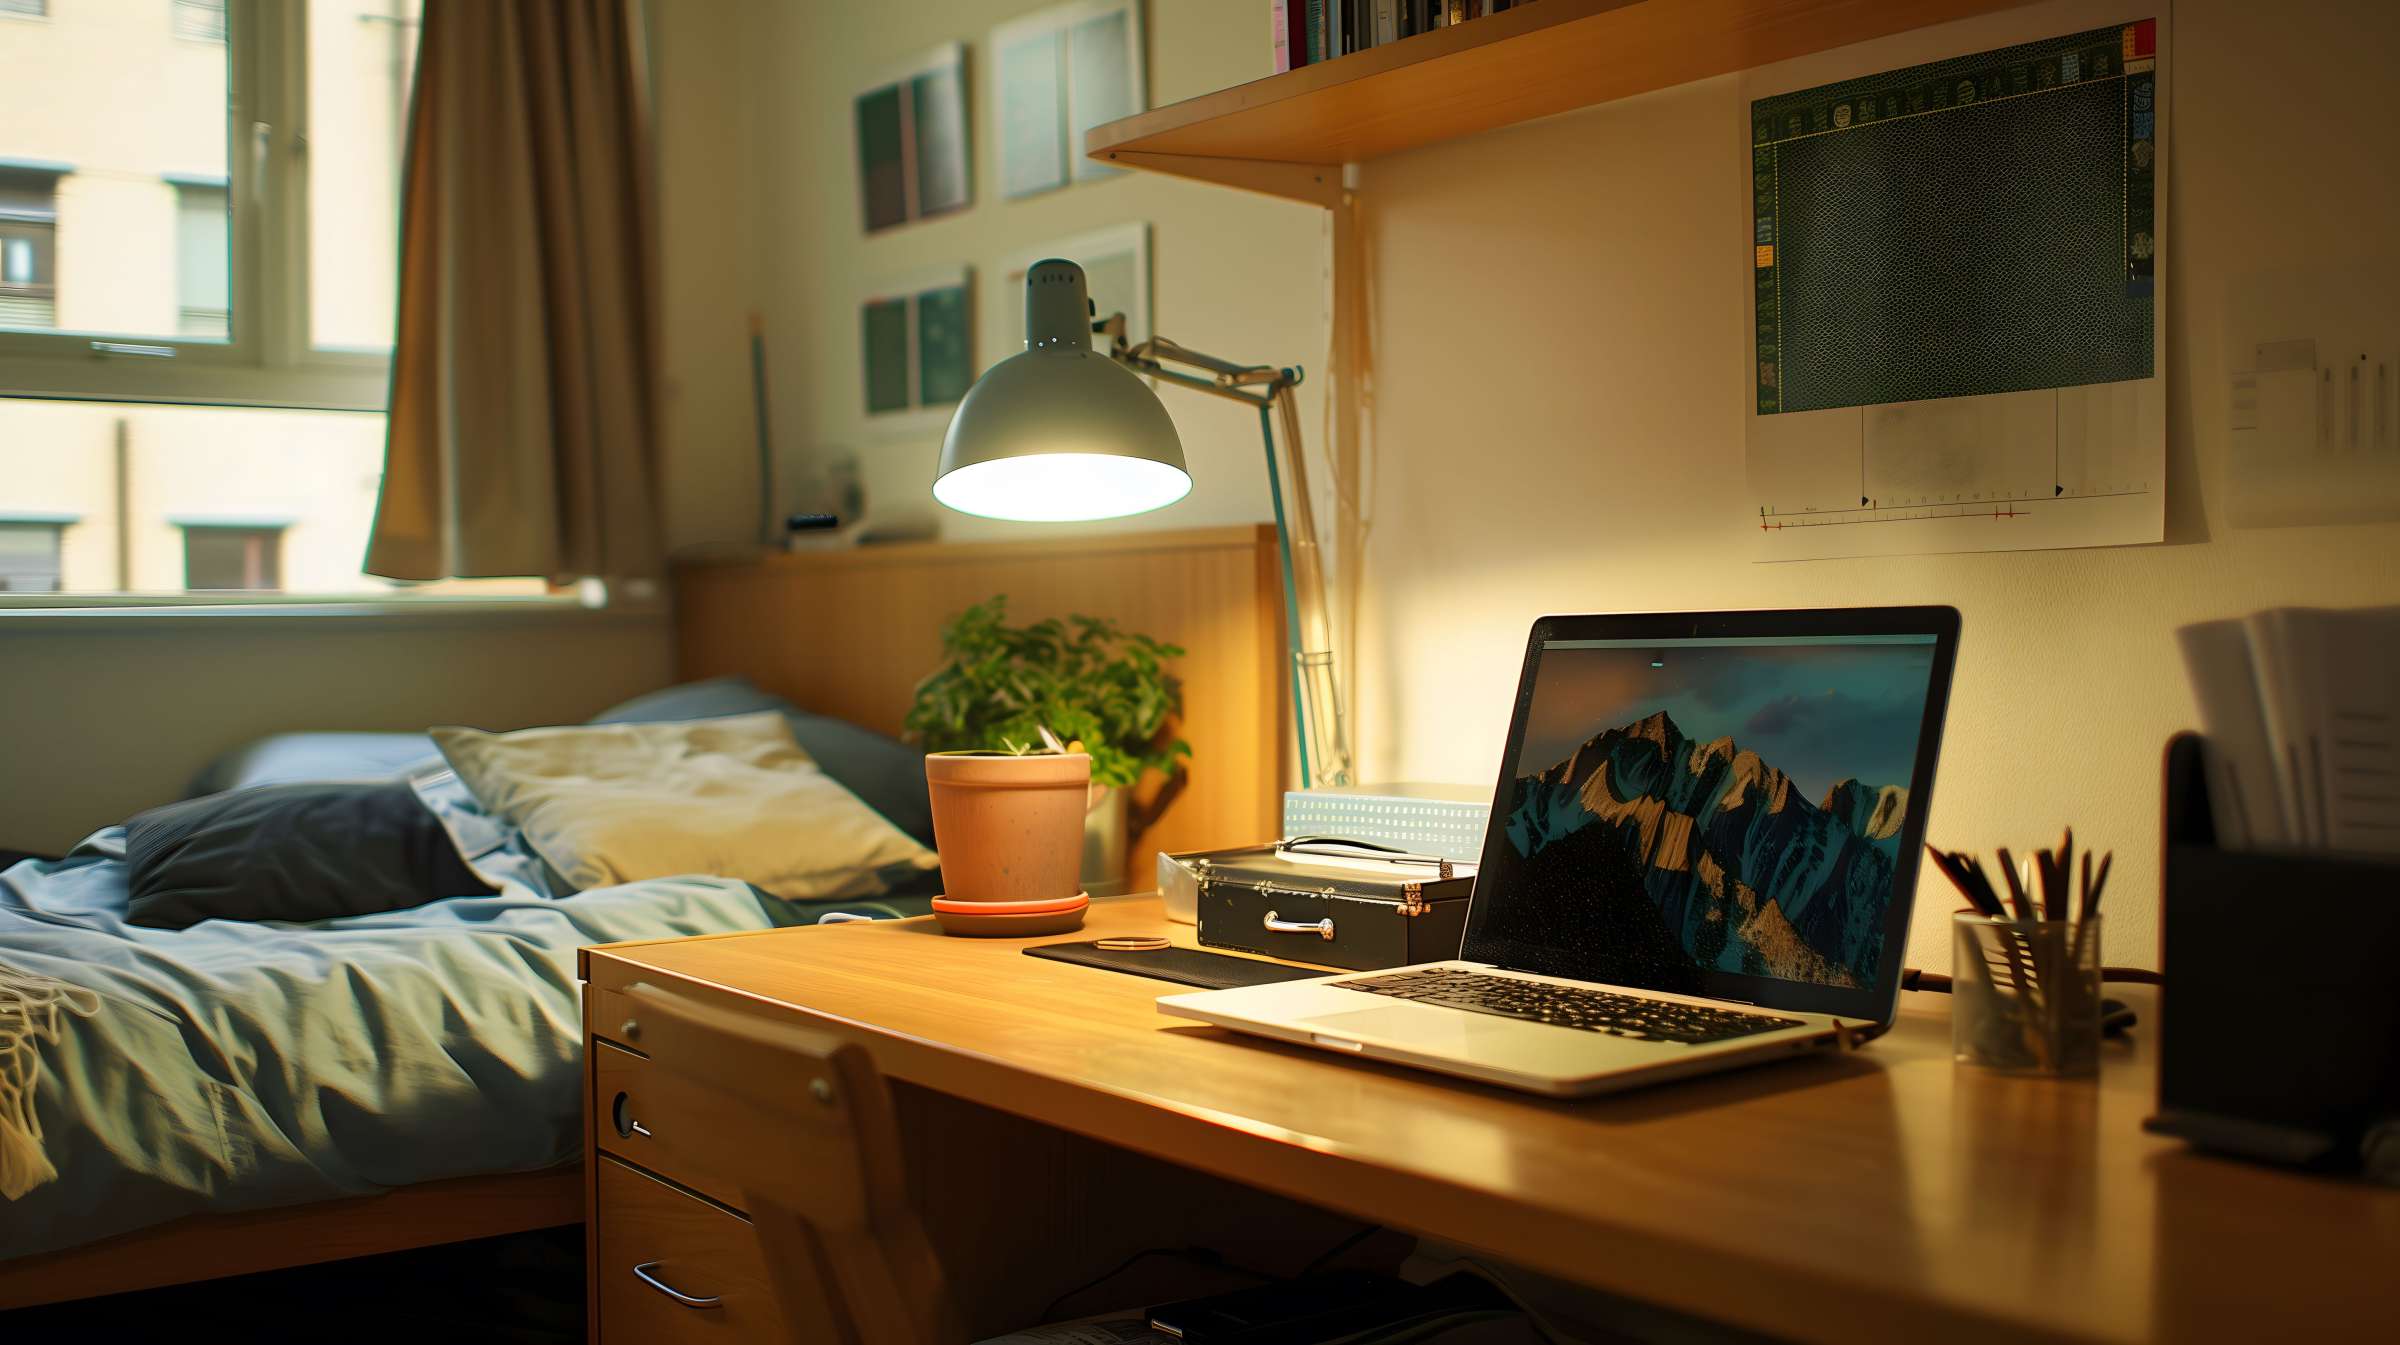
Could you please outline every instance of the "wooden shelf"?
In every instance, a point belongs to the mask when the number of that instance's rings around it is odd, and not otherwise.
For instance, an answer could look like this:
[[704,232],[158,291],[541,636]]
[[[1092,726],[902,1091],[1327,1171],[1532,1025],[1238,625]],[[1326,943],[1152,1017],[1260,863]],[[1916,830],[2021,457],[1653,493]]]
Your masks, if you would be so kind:
[[2024,3],[2020,0],[1535,0],[1523,7],[1185,101],[1093,128],[1086,135],[1087,156],[1131,167],[1172,173],[1330,206],[1339,202],[1339,166],[1646,92]]

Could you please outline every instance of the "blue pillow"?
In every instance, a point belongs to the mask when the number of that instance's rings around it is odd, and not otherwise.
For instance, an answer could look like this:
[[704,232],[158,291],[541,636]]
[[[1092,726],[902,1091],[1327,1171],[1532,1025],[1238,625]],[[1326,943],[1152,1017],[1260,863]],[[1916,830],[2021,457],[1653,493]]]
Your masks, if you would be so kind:
[[662,722],[720,718],[772,710],[784,714],[799,745],[833,778],[897,827],[930,849],[935,844],[924,772],[923,751],[838,718],[810,713],[738,676],[725,676],[666,688],[616,705],[587,721],[593,724]]

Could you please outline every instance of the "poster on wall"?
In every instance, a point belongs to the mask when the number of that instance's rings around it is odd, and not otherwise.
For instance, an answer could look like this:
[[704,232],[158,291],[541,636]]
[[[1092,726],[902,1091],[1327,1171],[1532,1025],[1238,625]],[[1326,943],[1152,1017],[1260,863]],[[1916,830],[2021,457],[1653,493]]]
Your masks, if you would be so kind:
[[2094,25],[2091,9],[2044,5],[1787,62],[1745,77],[1744,151],[1750,166],[1743,251],[1755,375],[1746,410],[1748,482],[1760,560],[2157,543],[2164,535],[2164,263],[2167,23],[2145,2],[2116,21]]
[[974,376],[971,291],[972,270],[964,266],[940,268],[894,277],[872,288],[860,301],[863,383],[866,414],[878,428],[912,430],[945,426],[955,403],[964,395]]
[[971,203],[964,44],[950,42],[886,72],[854,99],[854,127],[864,228],[869,233],[962,208]]
[[993,120],[997,130],[1001,195],[1014,199],[1121,172],[1083,157],[1082,146],[1086,130],[1147,108],[1141,11],[1137,0],[1079,0],[1047,9],[993,28],[990,43],[993,77]]
[[[1128,343],[1138,343],[1152,334],[1148,241],[1149,225],[1137,222],[1085,233],[1021,251],[1006,259],[998,271],[1006,297],[998,307],[1007,324],[1005,338],[989,362],[994,363],[1024,350],[1024,300],[1027,272],[1040,261],[1055,258],[1072,261],[1083,267],[1096,320],[1124,313]],[[1104,339],[1095,335],[1094,348],[1103,348]]]

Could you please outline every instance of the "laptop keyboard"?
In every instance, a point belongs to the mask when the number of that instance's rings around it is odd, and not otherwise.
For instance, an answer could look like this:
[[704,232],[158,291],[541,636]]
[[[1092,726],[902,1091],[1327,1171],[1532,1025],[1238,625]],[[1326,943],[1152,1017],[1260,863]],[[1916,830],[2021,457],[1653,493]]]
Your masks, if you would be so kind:
[[1698,1045],[1806,1025],[1798,1020],[1745,1011],[1692,1005],[1580,987],[1550,984],[1450,968],[1434,968],[1337,981],[1340,988],[1621,1037]]

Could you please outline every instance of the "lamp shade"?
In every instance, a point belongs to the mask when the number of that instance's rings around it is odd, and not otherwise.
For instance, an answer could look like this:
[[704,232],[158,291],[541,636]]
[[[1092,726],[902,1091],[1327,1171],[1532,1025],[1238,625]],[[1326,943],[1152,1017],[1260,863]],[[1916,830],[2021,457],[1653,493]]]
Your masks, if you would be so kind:
[[1159,398],[1141,378],[1091,346],[1091,310],[1084,273],[1074,262],[1052,259],[1035,264],[1026,275],[1026,349],[985,372],[966,393],[948,427],[932,492],[939,503],[966,514],[1020,521],[1072,521],[1115,517],[1154,510],[1184,498],[1191,483],[1179,437]]

